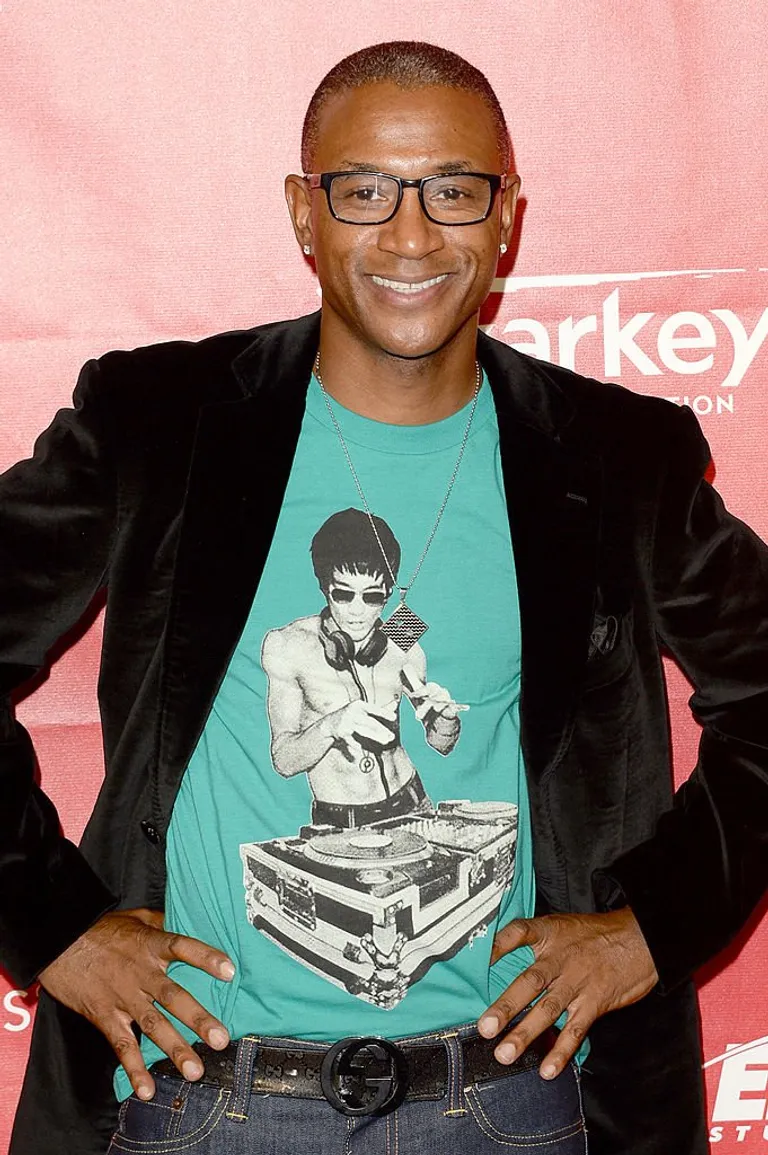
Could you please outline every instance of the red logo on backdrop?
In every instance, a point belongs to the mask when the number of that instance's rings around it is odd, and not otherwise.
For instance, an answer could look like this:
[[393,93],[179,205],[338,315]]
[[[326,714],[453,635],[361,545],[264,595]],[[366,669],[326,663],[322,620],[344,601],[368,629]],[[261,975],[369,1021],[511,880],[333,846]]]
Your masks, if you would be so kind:
[[[734,414],[738,388],[746,379],[768,339],[768,308],[754,310],[755,282],[765,270],[731,269],[585,274],[498,278],[493,292],[503,297],[492,323],[483,326],[491,335],[541,359],[600,378],[621,381],[637,391],[656,394],[677,403],[690,405],[699,416]],[[741,299],[745,301],[744,309],[722,307]]]
[[704,1069],[719,1068],[712,1111],[709,1140],[712,1145],[726,1141],[756,1145],[768,1143],[768,1035],[743,1044],[728,1044],[725,1051],[704,1063]]

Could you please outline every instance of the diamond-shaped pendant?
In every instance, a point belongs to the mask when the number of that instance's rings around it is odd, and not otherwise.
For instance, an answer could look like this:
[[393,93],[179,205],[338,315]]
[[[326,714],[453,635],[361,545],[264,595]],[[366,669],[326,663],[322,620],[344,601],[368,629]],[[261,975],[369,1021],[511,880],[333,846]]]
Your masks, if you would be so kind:
[[402,650],[407,653],[429,628],[426,623],[407,606],[403,600],[386,622],[382,623],[381,630]]

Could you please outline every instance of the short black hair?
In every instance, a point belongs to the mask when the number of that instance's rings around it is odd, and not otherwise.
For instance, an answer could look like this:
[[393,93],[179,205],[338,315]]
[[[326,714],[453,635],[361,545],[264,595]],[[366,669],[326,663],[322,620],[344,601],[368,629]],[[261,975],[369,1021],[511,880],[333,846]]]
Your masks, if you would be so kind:
[[341,92],[375,82],[389,82],[405,89],[415,89],[433,86],[456,88],[477,94],[485,101],[495,123],[500,160],[505,172],[510,168],[512,154],[509,133],[501,105],[490,83],[482,72],[456,53],[428,43],[415,41],[393,41],[377,44],[360,50],[344,58],[331,69],[321,81],[311,99],[305,116],[302,134],[301,161],[304,173],[311,173],[317,141],[320,114],[328,99]]
[[[381,579],[386,589],[391,592],[392,579],[367,514],[362,510],[350,508],[331,515],[318,530],[312,540],[310,550],[313,568],[323,594],[327,596],[335,570],[362,573]],[[401,555],[400,546],[388,524],[381,518],[373,514],[373,520],[392,572],[397,577]]]

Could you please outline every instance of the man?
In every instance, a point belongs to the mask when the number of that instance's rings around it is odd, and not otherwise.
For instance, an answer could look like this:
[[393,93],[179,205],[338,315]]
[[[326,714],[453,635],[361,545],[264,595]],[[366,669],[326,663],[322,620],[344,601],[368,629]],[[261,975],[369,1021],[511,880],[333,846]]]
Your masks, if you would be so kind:
[[[414,864],[407,883],[420,891],[413,913],[424,915],[436,877],[463,866],[465,878],[448,889],[453,895],[428,933],[407,934],[376,916],[360,935],[358,910],[339,903],[336,918],[319,928],[316,904],[305,899],[318,885],[311,869],[302,873],[303,892],[286,908],[284,887],[296,884],[296,875],[281,867],[288,859],[279,839],[241,844],[248,919],[299,962],[373,1005],[392,1009],[435,963],[487,933],[512,870],[518,808],[513,803],[447,800],[434,807],[400,738],[399,708],[403,694],[411,700],[429,746],[443,756],[454,750],[460,734],[459,711],[469,708],[453,701],[445,688],[426,680],[426,653],[406,627],[380,621],[399,569],[400,546],[386,520],[349,508],[331,515],[314,535],[311,546],[313,570],[328,604],[319,614],[300,618],[265,635],[260,661],[268,681],[267,708],[271,737],[270,752],[275,769],[287,779],[305,773],[312,793],[312,826],[300,829],[302,847],[338,867],[340,853],[359,868],[358,880],[390,891],[398,869]],[[464,842],[472,848],[474,860],[452,858],[445,839],[455,849]],[[307,866],[300,856],[289,860],[291,872]],[[327,828],[355,833],[326,837]],[[346,936],[341,951],[332,941],[340,934]]]
[[[114,1150],[246,1150],[317,1150],[483,1151],[527,1143],[544,1155],[586,1150],[573,1055],[582,1060],[581,1087],[592,1155],[704,1155],[694,970],[728,943],[764,893],[768,677],[768,550],[724,508],[704,479],[709,452],[690,413],[535,362],[478,334],[478,313],[512,233],[516,191],[502,111],[484,78],[458,57],[426,45],[380,45],[342,61],[321,84],[306,115],[302,175],[287,178],[287,197],[299,245],[314,258],[323,292],[322,317],[104,357],[84,369],[73,410],[59,415],[31,461],[3,479],[0,650],[6,692],[44,663],[46,651],[108,581],[101,688],[108,776],[79,852],[61,837],[50,805],[35,785],[29,741],[8,714],[4,727],[3,938],[6,964],[21,985],[39,976],[43,991],[12,1152],[104,1152],[116,1123],[111,1074],[125,1103]],[[430,795],[443,774],[446,798],[468,800],[459,824],[437,813],[425,833],[388,827],[370,841],[339,828],[289,839],[306,807],[305,781],[273,774],[263,719],[267,689],[259,645],[275,621],[294,620],[310,593],[299,563],[307,532],[353,495],[393,526],[407,556],[398,607],[382,621],[405,646],[430,626],[430,663],[472,714],[450,759],[425,746],[420,772]],[[428,968],[395,1006],[378,1008],[292,960],[287,948],[329,941],[346,964],[357,965],[371,926],[418,949],[458,894],[469,907],[491,874],[504,893],[490,930]],[[694,710],[704,726],[698,767],[673,800],[660,646],[675,654],[695,685]],[[257,863],[249,885],[277,896],[293,937],[283,951],[249,924],[242,909],[240,846],[270,843],[271,867]],[[497,807],[518,813],[517,846],[488,858]],[[355,939],[339,930],[338,908],[359,913]]]
[[[352,827],[408,812],[427,801],[417,771],[399,740],[398,712],[403,693],[413,701],[416,717],[422,722],[427,742],[444,756],[452,752],[460,735],[459,705],[443,687],[426,681],[426,656],[417,641],[404,652],[382,629],[380,615],[393,590],[365,512],[351,509],[333,514],[314,535],[311,549],[314,571],[328,605],[320,614],[298,619],[265,635],[260,659],[269,682],[267,706],[271,735],[271,757],[276,770],[286,777],[306,772],[313,795],[312,821]],[[396,578],[401,547],[386,521],[373,519]]]

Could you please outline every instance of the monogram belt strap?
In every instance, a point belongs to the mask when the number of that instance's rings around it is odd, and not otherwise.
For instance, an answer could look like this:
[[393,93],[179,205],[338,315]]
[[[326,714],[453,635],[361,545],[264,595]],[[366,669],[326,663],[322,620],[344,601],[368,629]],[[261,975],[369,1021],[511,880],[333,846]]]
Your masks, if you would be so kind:
[[[352,1037],[321,1049],[281,1048],[259,1044],[253,1068],[252,1092],[325,1100],[345,1115],[380,1115],[392,1110],[404,1100],[438,1100],[447,1094],[449,1071],[448,1053],[444,1042],[395,1042],[373,1037]],[[501,1064],[494,1058],[493,1051],[497,1041],[475,1036],[455,1039],[462,1054],[464,1086],[512,1076],[536,1068],[554,1043],[554,1032],[550,1030],[541,1035],[511,1064]],[[219,1052],[198,1042],[193,1048],[203,1061],[205,1071],[199,1082],[230,1089],[234,1084],[237,1044],[233,1043]],[[179,1072],[169,1058],[153,1065],[152,1074],[179,1078]]]

